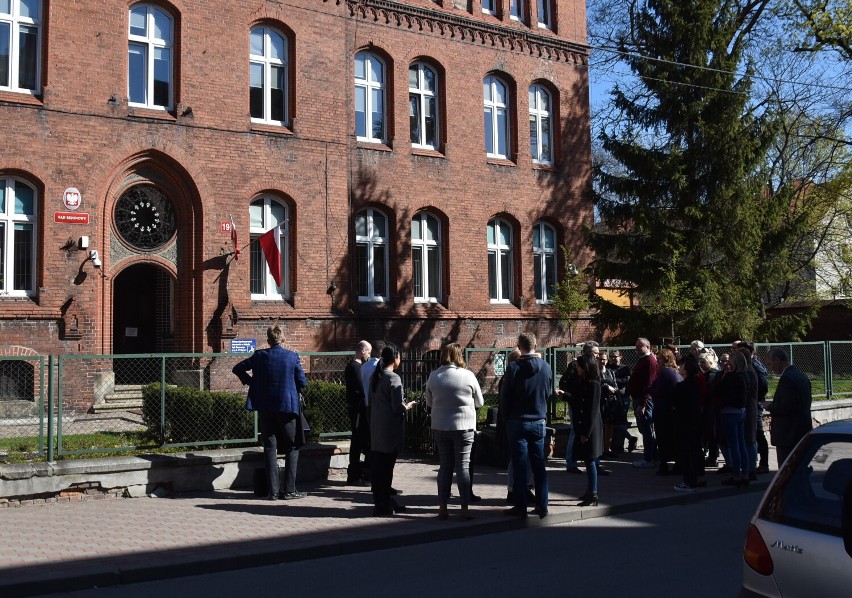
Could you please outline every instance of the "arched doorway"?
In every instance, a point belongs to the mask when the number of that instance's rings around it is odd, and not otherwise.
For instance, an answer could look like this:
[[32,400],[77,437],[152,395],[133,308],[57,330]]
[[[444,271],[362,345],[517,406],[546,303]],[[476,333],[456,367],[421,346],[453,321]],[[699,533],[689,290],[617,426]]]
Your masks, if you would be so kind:
[[[128,267],[115,277],[113,284],[113,352],[117,354],[137,354],[170,352],[173,348],[174,331],[173,310],[173,281],[168,272],[155,264],[143,263]],[[114,363],[117,384],[140,384],[159,380],[159,359],[120,359]]]

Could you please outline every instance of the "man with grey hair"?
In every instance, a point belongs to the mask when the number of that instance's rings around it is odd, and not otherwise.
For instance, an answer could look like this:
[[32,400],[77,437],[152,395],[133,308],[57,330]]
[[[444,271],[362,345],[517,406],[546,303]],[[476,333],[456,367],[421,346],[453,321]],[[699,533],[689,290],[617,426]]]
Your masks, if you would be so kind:
[[[347,485],[368,486],[369,457],[370,449],[370,431],[367,416],[367,406],[361,374],[362,364],[370,358],[372,348],[369,342],[362,340],[356,346],[354,355],[345,368],[344,374],[348,412],[351,428],[349,463],[347,471]],[[361,464],[361,453],[366,459]]]
[[769,365],[773,372],[780,375],[773,399],[765,408],[771,413],[770,441],[776,448],[776,455],[779,467],[781,466],[800,440],[812,427],[811,411],[812,397],[811,383],[807,376],[792,364],[786,352],[780,348],[771,348],[768,354]]

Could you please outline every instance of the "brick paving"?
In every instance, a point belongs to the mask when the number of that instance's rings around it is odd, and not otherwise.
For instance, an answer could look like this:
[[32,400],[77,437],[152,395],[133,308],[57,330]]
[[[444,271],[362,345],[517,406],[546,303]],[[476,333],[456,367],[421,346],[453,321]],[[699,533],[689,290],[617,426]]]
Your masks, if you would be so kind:
[[[475,490],[484,500],[471,507],[476,517],[472,521],[436,520],[436,462],[403,460],[396,466],[394,486],[403,490],[401,501],[408,511],[390,518],[373,518],[370,489],[346,486],[344,480],[331,478],[326,483],[301,486],[311,494],[303,500],[274,502],[258,499],[248,490],[231,490],[169,497],[46,503],[0,509],[0,595],[10,597],[126,583],[306,559],[570,521],[723,496],[738,492],[719,483],[724,476],[708,472],[708,487],[693,493],[676,493],[672,488],[680,476],[657,476],[653,470],[634,468],[628,460],[604,462],[614,473],[599,479],[600,506],[577,508],[577,497],[585,491],[585,476],[565,472],[561,460],[549,460],[550,514],[544,521],[532,516],[525,520],[503,517],[506,492],[506,472],[485,466],[476,470]],[[765,488],[771,477],[764,475],[750,487],[751,492]],[[459,507],[451,503],[451,513]]]

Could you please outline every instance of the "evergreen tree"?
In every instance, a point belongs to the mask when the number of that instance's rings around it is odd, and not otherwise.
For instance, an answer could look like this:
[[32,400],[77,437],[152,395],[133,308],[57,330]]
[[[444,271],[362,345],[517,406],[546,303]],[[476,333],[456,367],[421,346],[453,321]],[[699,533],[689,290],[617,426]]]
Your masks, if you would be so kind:
[[[778,275],[760,259],[785,242],[785,198],[767,194],[762,168],[777,124],[771,111],[751,103],[751,70],[746,54],[749,35],[768,5],[768,0],[647,0],[636,2],[628,33],[621,38],[620,49],[639,83],[635,87],[617,86],[612,94],[621,119],[601,134],[602,147],[615,159],[617,166],[597,166],[595,200],[600,220],[587,236],[596,256],[590,267],[596,278],[634,287],[639,296],[640,308],[627,310],[608,304],[598,304],[597,325],[632,336],[637,331],[660,335],[672,325],[683,338],[718,338],[727,334],[749,339],[762,321],[762,290],[777,283]],[[671,295],[660,301],[660,290]],[[672,285],[672,270],[678,282]]]

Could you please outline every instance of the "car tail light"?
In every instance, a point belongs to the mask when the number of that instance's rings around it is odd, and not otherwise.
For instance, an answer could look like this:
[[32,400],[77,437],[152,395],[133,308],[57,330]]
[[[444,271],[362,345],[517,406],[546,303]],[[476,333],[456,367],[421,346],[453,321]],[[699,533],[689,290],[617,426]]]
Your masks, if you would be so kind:
[[755,571],[761,575],[768,576],[772,574],[774,567],[772,559],[767,547],[757,527],[752,524],[749,528],[743,554],[745,562]]

